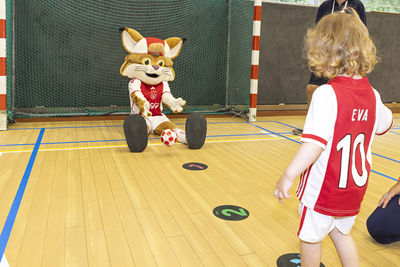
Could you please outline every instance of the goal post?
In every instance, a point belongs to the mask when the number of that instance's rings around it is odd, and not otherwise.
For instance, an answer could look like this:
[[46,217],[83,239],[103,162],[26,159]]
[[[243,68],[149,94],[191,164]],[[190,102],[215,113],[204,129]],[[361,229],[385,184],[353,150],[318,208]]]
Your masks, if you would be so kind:
[[7,61],[6,26],[6,8],[7,10],[6,0],[0,0],[0,130],[7,130],[7,67],[6,69]]
[[259,64],[260,37],[261,31],[261,20],[262,0],[254,0],[254,6],[253,27],[252,50],[251,65],[251,69],[250,92],[250,104],[248,117],[250,122],[256,121],[257,109],[258,80]]

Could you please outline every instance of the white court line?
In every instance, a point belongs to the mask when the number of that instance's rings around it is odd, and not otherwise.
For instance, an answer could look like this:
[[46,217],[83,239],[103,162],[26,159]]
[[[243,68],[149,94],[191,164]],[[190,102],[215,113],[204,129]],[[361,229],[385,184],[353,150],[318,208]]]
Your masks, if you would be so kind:
[[269,136],[277,138],[278,136],[274,134],[272,134],[266,131],[262,131],[260,132],[268,135],[269,135]]
[[[126,143],[123,145],[118,145],[96,146],[87,146],[77,147],[55,148],[39,148],[38,152],[51,151],[73,150],[92,149],[114,148],[120,148],[127,147]],[[220,140],[210,140],[206,141],[206,145],[208,143],[217,143],[232,142],[265,141],[286,140],[286,138],[280,137],[273,138],[275,137],[271,138],[262,138],[246,139],[242,139]],[[32,152],[31,148],[26,150],[14,150],[4,151],[0,152],[1,153],[23,153]],[[166,146],[162,143],[151,143],[153,144],[148,144],[148,146],[154,146],[161,145]],[[177,143],[176,145],[185,145],[183,144]],[[301,137],[297,137],[295,139],[299,138]]]
[[0,263],[0,267],[9,267],[9,265],[6,259],[5,255],[3,255],[3,256]]

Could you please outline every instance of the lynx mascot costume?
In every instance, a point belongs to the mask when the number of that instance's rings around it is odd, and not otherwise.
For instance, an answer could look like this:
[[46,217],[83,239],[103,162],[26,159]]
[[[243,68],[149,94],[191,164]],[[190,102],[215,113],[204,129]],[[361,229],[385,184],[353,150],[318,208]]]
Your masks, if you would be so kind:
[[[176,58],[179,54],[184,40],[177,37],[169,38],[165,40],[151,37],[144,38],[141,34],[134,30],[129,28],[121,28],[122,44],[125,50],[129,53],[125,58],[120,70],[120,74],[131,79],[129,83],[129,90],[131,109],[131,114],[125,119],[124,126],[125,137],[130,151],[135,152],[141,152],[147,147],[148,137],[149,133],[168,137],[173,136],[177,136],[177,140],[182,143],[187,144],[190,149],[198,149],[202,147],[205,141],[207,126],[205,118],[199,113],[193,113],[188,117],[185,127],[186,132],[176,127],[162,112],[163,104],[167,105],[174,113],[180,113],[187,102],[181,98],[176,98],[171,94],[168,82],[174,80],[175,76],[172,59]],[[163,143],[168,144],[167,140]]]

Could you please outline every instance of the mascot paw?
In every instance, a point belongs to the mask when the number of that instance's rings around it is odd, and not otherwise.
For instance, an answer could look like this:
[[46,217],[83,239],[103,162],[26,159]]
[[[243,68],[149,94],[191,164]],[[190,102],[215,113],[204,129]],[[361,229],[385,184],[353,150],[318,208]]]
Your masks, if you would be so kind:
[[[145,113],[143,113],[143,116],[146,117],[151,117],[152,116],[152,112],[148,111]],[[145,116],[145,114],[146,114],[146,115]]]
[[139,109],[141,113],[144,117],[148,117],[153,115],[152,114],[149,110],[150,110],[150,106],[149,102],[145,101],[139,106]]
[[169,129],[165,129],[161,134],[161,140],[165,145],[170,146],[174,145],[177,141],[177,133],[176,135],[175,131]]
[[144,109],[146,110],[141,111],[141,114],[145,117],[151,117],[152,116],[152,112],[149,111],[149,109]]
[[177,101],[179,105],[183,107],[184,106],[186,105],[186,101],[184,100],[180,97],[176,99],[178,100]]
[[175,113],[179,113],[183,111],[183,106],[187,105],[186,104],[186,101],[179,97],[180,98],[178,98],[173,102],[171,106],[171,110]]

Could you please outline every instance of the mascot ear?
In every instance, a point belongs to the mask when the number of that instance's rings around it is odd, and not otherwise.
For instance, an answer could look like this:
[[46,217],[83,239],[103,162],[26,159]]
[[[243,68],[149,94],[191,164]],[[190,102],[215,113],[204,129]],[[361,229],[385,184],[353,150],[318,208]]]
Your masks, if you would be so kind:
[[187,39],[183,39],[178,37],[173,37],[165,40],[165,41],[168,45],[170,49],[170,51],[171,59],[172,59],[176,58],[179,54],[181,50],[183,42]]
[[134,49],[134,48],[136,45],[143,37],[140,33],[130,28],[126,27],[124,28],[120,28],[120,31],[122,31],[121,36],[122,40],[122,44],[125,50],[129,53],[133,53]]

